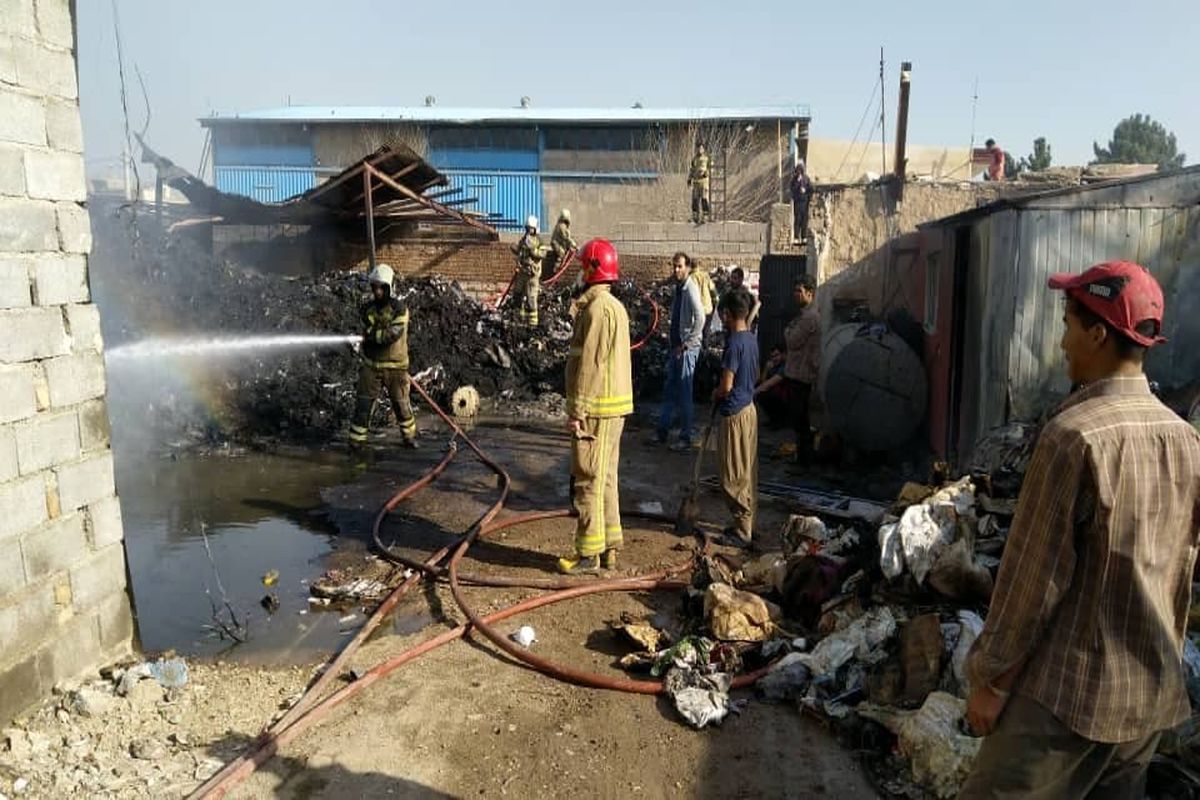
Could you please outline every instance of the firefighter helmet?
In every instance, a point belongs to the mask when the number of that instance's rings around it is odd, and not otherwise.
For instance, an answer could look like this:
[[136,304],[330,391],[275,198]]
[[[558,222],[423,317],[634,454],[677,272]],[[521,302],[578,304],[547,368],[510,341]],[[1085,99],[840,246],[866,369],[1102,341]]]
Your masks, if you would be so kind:
[[369,281],[374,284],[388,285],[390,288],[394,279],[394,271],[389,265],[380,263],[369,273]]
[[539,222],[537,217],[533,215],[527,217],[525,225],[526,227],[537,231]]
[[571,211],[567,208],[563,208],[560,212],[559,218],[561,221],[565,221],[569,223],[571,220]]
[[583,272],[584,279],[587,284],[591,284],[617,281],[620,277],[617,251],[611,242],[605,239],[597,238],[589,241],[580,248],[578,256]]

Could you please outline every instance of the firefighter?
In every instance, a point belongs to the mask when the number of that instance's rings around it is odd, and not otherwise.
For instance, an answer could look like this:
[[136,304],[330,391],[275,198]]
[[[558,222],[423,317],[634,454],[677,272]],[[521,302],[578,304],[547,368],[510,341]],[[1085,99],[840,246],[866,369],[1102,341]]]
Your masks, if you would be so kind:
[[688,178],[688,184],[692,190],[691,210],[693,224],[700,224],[706,220],[711,221],[711,214],[709,188],[709,180],[711,161],[703,144],[697,144],[696,153],[692,161]]
[[577,252],[587,289],[576,302],[578,306],[566,368],[566,408],[571,439],[572,504],[578,516],[573,555],[558,560],[559,570],[568,575],[615,569],[623,537],[619,507],[618,466],[624,417],[633,413],[632,373],[630,350],[630,326],[626,309],[611,292],[611,284],[619,279],[618,253],[609,240],[593,239]]
[[565,263],[569,253],[576,251],[578,247],[570,232],[571,218],[569,209],[563,208],[560,213],[559,217],[551,238],[550,251],[546,259],[545,271],[553,276],[561,266]]
[[538,218],[532,215],[527,218],[524,235],[511,249],[518,261],[518,272],[517,281],[514,287],[514,296],[519,299],[518,319],[522,324],[533,327],[538,326],[538,300],[543,262],[547,252],[538,235]]
[[387,391],[406,447],[416,448],[417,425],[409,399],[410,389],[408,338],[410,315],[406,303],[392,296],[393,269],[385,264],[378,264],[369,275],[372,298],[363,305],[360,314],[363,326],[363,337],[361,347],[362,363],[357,389],[356,406],[349,436],[352,447],[358,448],[366,445],[371,414],[381,383]]

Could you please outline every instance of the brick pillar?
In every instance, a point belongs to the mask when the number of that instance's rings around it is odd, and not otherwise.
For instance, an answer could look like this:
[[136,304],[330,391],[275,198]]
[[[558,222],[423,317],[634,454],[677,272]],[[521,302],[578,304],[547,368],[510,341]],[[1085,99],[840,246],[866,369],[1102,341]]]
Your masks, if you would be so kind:
[[0,20],[0,644],[0,724],[37,701],[59,681],[77,677],[130,651],[132,635],[120,509],[116,499],[105,402],[105,375],[98,312],[90,300],[87,259],[91,247],[76,79],[74,29],[69,0],[6,0]]
[[787,253],[793,251],[792,238],[793,214],[791,203],[773,203],[770,210],[769,227],[769,253],[774,254]]

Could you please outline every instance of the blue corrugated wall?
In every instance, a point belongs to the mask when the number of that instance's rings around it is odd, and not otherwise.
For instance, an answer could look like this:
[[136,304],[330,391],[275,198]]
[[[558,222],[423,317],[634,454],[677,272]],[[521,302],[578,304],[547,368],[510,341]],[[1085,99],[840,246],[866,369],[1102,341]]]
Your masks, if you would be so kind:
[[313,168],[294,167],[232,166],[215,166],[216,188],[223,192],[246,196],[262,202],[281,202],[311,189],[316,183],[316,173]]
[[540,175],[536,172],[444,169],[452,187],[463,189],[457,197],[476,197],[478,202],[460,207],[464,210],[498,214],[501,218],[489,221],[499,229],[518,230],[523,227],[525,218],[532,214],[542,218],[542,228],[546,228]]

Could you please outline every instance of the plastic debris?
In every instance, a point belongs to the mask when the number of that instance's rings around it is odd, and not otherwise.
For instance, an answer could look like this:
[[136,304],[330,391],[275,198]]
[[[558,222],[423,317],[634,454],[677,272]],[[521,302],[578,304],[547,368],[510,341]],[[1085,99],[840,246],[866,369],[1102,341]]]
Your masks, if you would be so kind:
[[170,689],[180,688],[187,684],[189,676],[186,662],[180,658],[157,660],[149,665],[150,674],[163,688]]
[[860,715],[878,722],[897,735],[900,752],[909,759],[915,780],[933,792],[936,797],[946,800],[956,797],[977,756],[982,740],[959,733],[967,705],[963,700],[942,692],[933,692],[917,712],[903,711],[866,704],[861,705],[856,709]]
[[678,713],[694,727],[700,729],[723,720],[731,710],[728,693],[733,681],[728,674],[719,672],[706,674],[697,669],[672,667],[664,680],[665,691],[672,700]]
[[662,503],[658,501],[643,501],[638,503],[637,507],[640,512],[646,514],[660,514],[664,513],[664,509]]
[[970,610],[959,610],[958,617],[961,632],[952,657],[952,668],[954,676],[958,682],[960,694],[964,698],[969,695],[969,684],[966,673],[966,660],[972,646],[983,629],[984,621],[980,616]]
[[885,523],[879,530],[880,562],[884,574],[889,578],[897,578],[906,566],[918,583],[922,584],[940,555],[957,537],[959,518],[972,515],[975,502],[974,487],[970,478],[964,478],[935,492],[922,503],[908,507],[897,521]]
[[776,628],[774,621],[782,617],[781,610],[758,595],[737,590],[723,583],[712,583],[705,594],[704,615],[714,636],[722,641],[764,641],[771,638]]
[[699,666],[704,666],[710,663],[710,658],[715,645],[713,641],[701,636],[687,636],[660,654],[651,670],[651,674],[656,677],[661,675],[672,667],[685,668]]
[[273,586],[278,582],[279,576],[278,570],[272,569],[263,575],[261,580],[263,585],[268,587]]
[[827,636],[808,654],[803,654],[804,662],[815,676],[831,675],[853,658],[866,664],[876,664],[886,656],[879,647],[897,633],[897,622],[890,609],[884,606],[872,609],[842,630]]
[[536,632],[532,626],[526,625],[521,627],[511,635],[512,640],[523,647],[528,648],[537,641]]
[[336,576],[331,575],[316,582],[310,588],[311,595],[329,602],[354,602],[380,600],[390,592],[389,586],[379,581],[370,579],[358,579],[345,582],[336,582]]
[[801,697],[810,682],[812,674],[805,661],[803,653],[790,653],[773,666],[755,685],[760,695],[768,701],[781,701]]
[[647,622],[629,622],[612,626],[614,630],[620,633],[633,644],[650,653],[656,653],[670,642],[670,636]]

